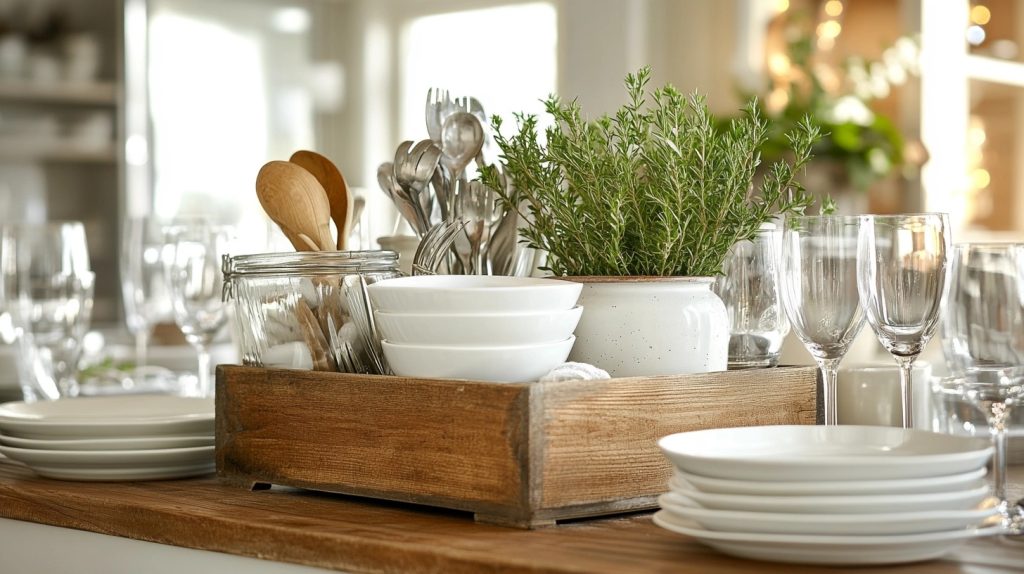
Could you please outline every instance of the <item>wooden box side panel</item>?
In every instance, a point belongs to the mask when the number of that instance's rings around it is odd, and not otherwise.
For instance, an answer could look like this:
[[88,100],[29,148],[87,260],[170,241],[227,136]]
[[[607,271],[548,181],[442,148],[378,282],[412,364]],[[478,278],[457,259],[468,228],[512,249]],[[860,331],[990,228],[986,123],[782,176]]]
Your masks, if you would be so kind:
[[617,379],[582,383],[544,385],[535,389],[534,401],[543,402],[543,418],[536,424],[543,429],[534,448],[538,463],[535,487],[536,507],[546,509],[591,505],[630,498],[652,497],[665,491],[672,468],[656,445],[658,438],[672,433],[720,427],[786,424],[814,424],[816,416],[816,369],[812,367],[782,367],[778,368],[665,377]]
[[521,385],[494,385],[239,367],[221,366],[217,376],[217,465],[220,476],[233,481],[252,481],[311,488],[476,511],[485,510],[508,513],[522,508],[527,499],[527,434],[528,387]]

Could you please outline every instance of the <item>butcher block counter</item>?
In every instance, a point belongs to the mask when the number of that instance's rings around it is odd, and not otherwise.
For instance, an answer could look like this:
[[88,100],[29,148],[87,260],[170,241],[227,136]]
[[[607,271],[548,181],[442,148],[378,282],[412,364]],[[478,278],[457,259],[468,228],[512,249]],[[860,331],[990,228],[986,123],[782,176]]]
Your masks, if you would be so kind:
[[[337,571],[359,573],[412,572],[593,573],[822,572],[830,569],[758,562],[726,557],[689,539],[654,526],[649,512],[571,522],[531,531],[474,523],[470,514],[335,495],[277,488],[253,492],[220,483],[215,477],[134,483],[83,483],[40,479],[19,463],[0,458],[0,573],[57,572],[63,563],[75,573],[133,571],[129,558],[137,554],[151,572],[231,571],[232,566],[252,573]],[[1024,540],[991,539],[972,542],[942,560],[898,567],[858,568],[856,572],[943,573],[1024,572]],[[1015,497],[1024,494],[1021,466],[1011,474]],[[190,550],[169,554],[163,544]],[[99,537],[66,529],[99,533]],[[109,547],[107,552],[82,550]],[[63,536],[68,535],[68,546],[62,547]],[[244,557],[238,564],[224,561]],[[94,536],[80,542],[75,536]]]

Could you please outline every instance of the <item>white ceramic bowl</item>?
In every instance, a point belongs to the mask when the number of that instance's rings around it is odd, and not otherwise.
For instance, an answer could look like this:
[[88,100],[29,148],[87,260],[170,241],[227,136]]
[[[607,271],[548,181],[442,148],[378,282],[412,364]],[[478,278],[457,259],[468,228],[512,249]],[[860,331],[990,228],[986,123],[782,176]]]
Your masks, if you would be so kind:
[[563,341],[573,334],[583,312],[583,307],[577,306],[566,310],[519,313],[456,315],[398,313],[375,312],[376,325],[384,340],[398,344],[474,346],[504,346],[535,345]]
[[396,375],[409,377],[462,379],[497,382],[534,382],[565,361],[576,338],[572,336],[562,341],[539,345],[483,347],[436,346],[392,344],[386,341],[382,343],[384,355]]
[[562,280],[497,276],[477,276],[436,275],[397,278],[376,282],[368,286],[368,291],[375,310],[384,312],[450,314],[497,313],[516,313],[566,310],[575,306],[582,289],[582,284]]

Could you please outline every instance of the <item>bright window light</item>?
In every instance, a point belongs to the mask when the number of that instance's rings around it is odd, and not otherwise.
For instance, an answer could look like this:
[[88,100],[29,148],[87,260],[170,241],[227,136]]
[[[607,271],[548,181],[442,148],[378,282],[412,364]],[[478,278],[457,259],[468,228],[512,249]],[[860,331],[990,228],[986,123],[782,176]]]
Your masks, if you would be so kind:
[[544,2],[511,5],[425,16],[412,20],[404,31],[401,55],[400,137],[404,139],[421,139],[426,137],[424,112],[427,90],[432,87],[446,89],[454,96],[473,96],[481,101],[488,115],[497,114],[506,122],[505,134],[515,126],[512,113],[521,111],[543,116],[542,100],[555,91],[557,68],[557,14],[553,4]]

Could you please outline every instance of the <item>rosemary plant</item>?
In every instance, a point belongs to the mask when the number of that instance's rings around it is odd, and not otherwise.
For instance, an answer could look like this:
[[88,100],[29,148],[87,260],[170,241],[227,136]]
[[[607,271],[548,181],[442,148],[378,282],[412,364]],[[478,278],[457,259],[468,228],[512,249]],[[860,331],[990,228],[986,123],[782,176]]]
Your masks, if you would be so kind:
[[483,169],[482,180],[498,193],[506,207],[518,210],[530,225],[522,233],[530,246],[548,251],[548,270],[559,276],[717,276],[727,252],[735,242],[752,237],[761,224],[782,213],[802,213],[813,201],[795,178],[808,162],[819,133],[807,118],[788,134],[792,152],[789,159],[767,165],[756,189],[753,182],[761,160],[758,150],[767,137],[767,122],[759,115],[755,100],[746,105],[744,115],[719,129],[703,97],[697,94],[686,97],[670,85],[652,91],[648,102],[649,67],[625,77],[629,100],[615,115],[587,121],[576,99],[567,104],[552,94],[544,103],[555,124],[544,131],[546,145],[541,144],[536,116],[516,114],[518,133],[506,138],[501,132],[502,119],[494,116],[495,140],[501,151],[502,173],[512,183],[506,188],[495,165]]

